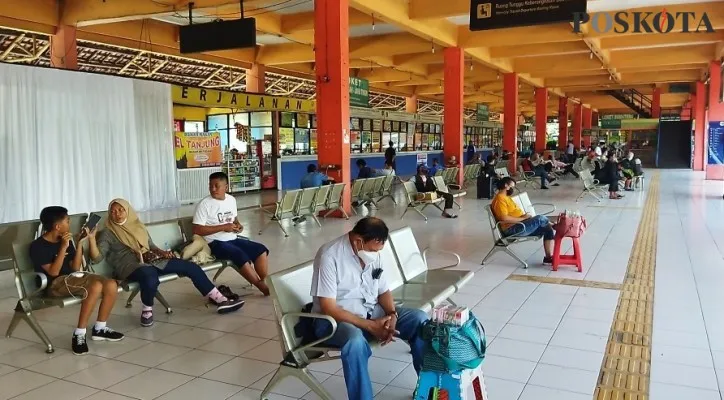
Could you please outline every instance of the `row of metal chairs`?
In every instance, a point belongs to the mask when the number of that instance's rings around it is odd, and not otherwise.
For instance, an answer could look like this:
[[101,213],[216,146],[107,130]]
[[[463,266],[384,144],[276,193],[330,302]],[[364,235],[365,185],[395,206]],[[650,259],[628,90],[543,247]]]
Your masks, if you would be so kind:
[[[392,194],[392,186],[394,182],[395,176],[390,175],[379,177],[358,179],[353,182],[351,196],[352,202],[356,202],[360,204],[370,203],[377,207],[378,203],[384,199],[387,198],[391,199],[396,206],[397,203]],[[352,211],[356,214],[357,212],[353,206]]]
[[[401,216],[401,220],[409,210],[412,209],[420,215],[427,221],[428,217],[423,212],[428,206],[432,205],[442,211],[439,204],[444,200],[441,196],[434,199],[424,199],[418,198],[418,192],[414,182],[410,181],[402,182],[405,191],[407,202],[407,207]],[[461,205],[455,199],[465,196],[467,194],[459,185],[449,185],[445,183],[443,177],[437,175],[432,178],[437,190],[444,193],[448,193],[452,195],[454,200],[454,204],[460,209],[462,209]]]
[[319,211],[326,210],[328,211],[322,216],[325,217],[334,211],[339,210],[348,220],[349,218],[342,206],[342,197],[345,185],[344,183],[338,183],[324,186],[292,190],[286,191],[280,200],[272,206],[260,206],[261,210],[271,217],[259,231],[260,236],[271,222],[276,222],[287,238],[289,235],[282,223],[283,220],[289,220],[296,221],[310,215],[321,228],[321,224],[316,215]]

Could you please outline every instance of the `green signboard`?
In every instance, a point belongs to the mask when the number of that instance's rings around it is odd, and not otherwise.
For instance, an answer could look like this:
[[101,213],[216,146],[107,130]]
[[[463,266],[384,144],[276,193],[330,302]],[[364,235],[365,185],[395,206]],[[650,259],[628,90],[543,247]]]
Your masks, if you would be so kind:
[[349,80],[350,102],[350,106],[361,107],[369,108],[369,81],[365,79],[353,77],[350,77]]
[[489,121],[489,109],[487,105],[485,104],[478,104],[477,107],[477,121]]
[[612,120],[635,119],[637,116],[633,114],[608,114],[601,116],[602,121],[603,120]]
[[601,121],[600,127],[603,129],[621,129],[621,119],[613,119],[603,118]]

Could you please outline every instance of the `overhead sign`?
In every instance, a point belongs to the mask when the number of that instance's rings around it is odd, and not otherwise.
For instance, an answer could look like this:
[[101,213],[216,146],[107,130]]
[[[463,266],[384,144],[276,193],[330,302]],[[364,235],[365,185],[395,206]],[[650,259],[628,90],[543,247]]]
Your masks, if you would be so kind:
[[172,88],[172,97],[173,103],[178,104],[198,106],[210,108],[215,107],[227,108],[254,111],[280,111],[315,112],[316,108],[316,101],[283,97],[244,93],[173,85]]
[[369,108],[369,81],[365,79],[353,77],[350,77],[349,80],[350,102],[350,106],[362,107]]
[[586,13],[587,0],[471,0],[470,19],[470,30],[475,31],[522,26],[546,24],[572,21],[574,13]]
[[222,163],[222,154],[220,132],[176,132],[174,145],[176,162],[177,169],[181,169],[207,167],[219,167]]
[[601,120],[600,128],[605,129],[621,129],[621,120],[619,119],[607,119],[605,118]]
[[477,110],[476,117],[477,121],[489,121],[489,117],[490,117],[488,105],[484,104],[478,104],[477,106]]
[[708,149],[708,165],[719,165],[724,164],[724,122],[720,122],[709,122]]

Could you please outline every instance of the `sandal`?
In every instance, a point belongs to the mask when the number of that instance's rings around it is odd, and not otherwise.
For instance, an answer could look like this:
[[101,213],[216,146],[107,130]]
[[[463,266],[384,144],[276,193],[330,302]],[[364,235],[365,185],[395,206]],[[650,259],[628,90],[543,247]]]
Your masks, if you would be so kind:
[[447,218],[452,219],[458,218],[458,216],[456,215],[445,213],[443,213],[442,216],[443,218]]

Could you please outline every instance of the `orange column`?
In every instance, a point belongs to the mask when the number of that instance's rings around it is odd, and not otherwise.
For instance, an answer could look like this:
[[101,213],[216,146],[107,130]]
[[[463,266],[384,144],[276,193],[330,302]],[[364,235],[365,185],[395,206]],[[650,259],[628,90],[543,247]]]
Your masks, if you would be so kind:
[[[592,109],[587,107],[583,107],[582,114],[582,129],[592,129]],[[591,136],[582,137],[583,142],[582,146],[586,146],[586,147],[590,146]]]
[[504,111],[503,150],[511,151],[511,156],[508,168],[511,173],[515,173],[517,164],[517,146],[518,114],[518,100],[519,95],[518,90],[518,76],[514,73],[506,73],[504,76]]
[[580,147],[582,142],[582,106],[579,102],[574,105],[572,120],[573,142],[576,147]]
[[[708,117],[707,119],[708,123],[714,122],[720,122],[724,121],[724,103],[720,102],[722,86],[721,66],[718,60],[716,61],[711,61],[709,67],[709,75],[710,79],[709,84]],[[707,159],[706,172],[706,179],[715,180],[724,180],[724,165],[709,165]],[[705,126],[707,141],[710,134],[708,124]]]
[[660,118],[661,114],[661,89],[657,87],[655,87],[653,92],[652,99],[652,118]]
[[696,95],[694,107],[695,128],[694,141],[694,161],[693,169],[696,171],[704,171],[705,167],[705,146],[706,136],[705,132],[706,104],[706,88],[704,82],[696,82]]
[[56,33],[50,37],[50,62],[52,67],[57,68],[76,70],[78,69],[78,63],[77,56],[78,56],[76,39],[77,35],[75,26],[61,25],[56,28]]
[[413,95],[411,96],[406,98],[405,103],[405,109],[407,113],[409,113],[413,114],[417,113],[418,106],[417,101],[417,95]]
[[260,64],[252,64],[252,68],[247,70],[246,81],[246,92],[255,93],[265,93],[265,66]]
[[349,23],[348,0],[315,0],[315,66],[317,103],[318,139],[318,162],[320,166],[333,165],[337,168],[328,172],[338,183],[346,183],[343,197],[343,206],[346,211],[350,212],[350,139],[349,126],[350,122],[349,107]]
[[[464,80],[464,53],[462,49],[457,47],[453,47],[444,49],[444,153],[446,160],[454,155],[459,162],[463,163],[463,124],[464,106],[463,102]],[[458,183],[462,182],[463,172],[463,168],[459,168],[457,179]]]
[[558,115],[559,125],[559,129],[558,148],[565,151],[568,143],[568,97],[559,97],[559,111]]
[[547,122],[548,94],[547,88],[543,87],[544,88],[536,88],[535,94],[536,106],[536,133],[535,148],[536,152],[542,153],[545,149],[547,136],[546,132]]

